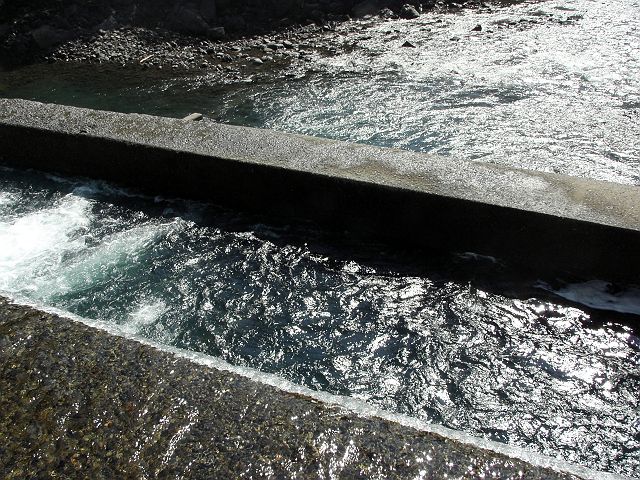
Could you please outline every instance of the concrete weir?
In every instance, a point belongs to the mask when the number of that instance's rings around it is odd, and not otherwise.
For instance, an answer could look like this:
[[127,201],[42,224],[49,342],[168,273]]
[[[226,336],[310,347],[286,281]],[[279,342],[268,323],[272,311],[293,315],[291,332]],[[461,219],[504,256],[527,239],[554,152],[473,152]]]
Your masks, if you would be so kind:
[[458,160],[431,155],[236,126],[92,110],[20,100],[1,99],[0,104],[0,161],[6,165],[104,179],[149,193],[208,200],[223,205],[281,217],[306,219],[344,235],[347,240],[384,242],[402,249],[441,249],[495,256],[536,272],[636,283],[640,280],[640,188],[586,179]]
[[622,477],[593,471],[527,453],[530,461],[502,446],[485,441],[482,447],[468,439],[457,439],[447,429],[428,430],[426,425],[405,425],[375,412],[357,412],[312,392],[291,392],[247,377],[251,372],[238,373],[184,352],[169,352],[49,313],[13,304],[0,296],[0,477],[7,479],[42,478],[262,478],[426,478],[574,479],[578,478],[611,479]]
[[[593,471],[377,410],[350,400],[312,391],[211,358],[154,345],[72,319],[0,299],[0,477],[10,479],[51,477],[76,478],[440,478],[612,479],[621,477]],[[150,193],[196,198],[285,218],[309,219],[351,238],[382,241],[404,248],[447,248],[499,256],[535,266],[544,265],[578,273],[635,281],[639,266],[640,194],[634,187],[446,159],[433,156],[220,124],[105,112],[18,100],[0,100],[0,160],[7,165],[105,179]]]

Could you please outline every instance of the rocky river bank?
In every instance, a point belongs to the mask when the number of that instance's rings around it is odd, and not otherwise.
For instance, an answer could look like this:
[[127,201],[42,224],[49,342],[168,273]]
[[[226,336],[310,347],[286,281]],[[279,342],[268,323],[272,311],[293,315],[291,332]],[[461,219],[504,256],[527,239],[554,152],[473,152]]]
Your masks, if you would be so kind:
[[318,57],[335,55],[356,48],[360,36],[366,40],[367,30],[371,25],[397,18],[412,19],[432,11],[451,10],[470,8],[486,9],[491,8],[479,0],[445,0],[421,2],[410,2],[393,0],[339,1],[241,2],[207,1],[198,2],[170,1],[160,2],[152,9],[143,1],[120,0],[82,3],[34,0],[19,6],[0,5],[0,65],[11,67],[32,63],[59,63],[106,64],[130,68],[187,70],[217,73],[228,79],[239,80],[260,72],[308,69]]

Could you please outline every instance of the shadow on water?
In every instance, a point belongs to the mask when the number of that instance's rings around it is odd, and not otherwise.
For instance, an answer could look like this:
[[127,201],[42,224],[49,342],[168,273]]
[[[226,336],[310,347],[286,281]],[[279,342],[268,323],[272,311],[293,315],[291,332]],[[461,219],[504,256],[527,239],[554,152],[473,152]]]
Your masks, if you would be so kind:
[[[49,189],[57,195],[75,195],[97,204],[107,203],[118,206],[118,213],[132,212],[151,221],[170,220],[174,218],[183,218],[203,229],[238,234],[249,232],[261,242],[268,242],[278,249],[292,247],[323,259],[324,265],[337,271],[345,264],[356,263],[365,271],[388,277],[422,277],[441,284],[453,283],[467,286],[472,290],[479,290],[513,299],[535,298],[542,302],[548,302],[581,309],[585,314],[583,319],[585,327],[625,325],[637,329],[640,316],[640,304],[637,313],[628,313],[596,308],[560,297],[552,291],[567,285],[590,281],[594,279],[566,276],[562,278],[540,276],[540,268],[527,269],[526,264],[511,265],[502,259],[469,252],[452,251],[444,247],[440,249],[405,249],[380,243],[353,241],[348,235],[315,227],[313,223],[298,219],[293,222],[287,218],[235,211],[212,204],[178,199],[154,198],[99,181],[80,178],[64,178],[38,172],[2,168],[3,183],[30,185],[30,189]],[[602,282],[614,293],[624,291],[628,286]]]
[[[147,70],[132,68],[122,68],[114,65],[46,64],[38,64],[2,73],[0,77],[0,96],[11,98],[21,98],[49,103],[56,103],[94,109],[116,111],[126,113],[143,113],[179,117],[192,112],[193,105],[183,88],[176,88],[175,74],[168,70]],[[192,77],[183,74],[179,83],[186,85]]]

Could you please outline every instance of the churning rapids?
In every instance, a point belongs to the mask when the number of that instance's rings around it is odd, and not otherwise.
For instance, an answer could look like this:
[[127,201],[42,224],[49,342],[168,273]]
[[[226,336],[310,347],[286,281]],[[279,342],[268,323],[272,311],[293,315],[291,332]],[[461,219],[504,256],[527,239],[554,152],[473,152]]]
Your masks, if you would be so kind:
[[[514,299],[478,288],[471,282],[409,273],[384,262],[375,265],[310,246],[321,243],[315,233],[264,226],[246,217],[203,204],[136,197],[101,184],[59,179],[34,173],[3,170],[0,182],[0,294],[59,308],[87,318],[116,323],[127,331],[162,343],[217,356],[237,365],[255,367],[317,390],[359,398],[379,407],[607,471],[636,475],[640,473],[640,340],[631,328],[602,321],[593,322],[584,310],[537,298]],[[459,257],[473,269],[477,262],[490,262],[467,253]]]

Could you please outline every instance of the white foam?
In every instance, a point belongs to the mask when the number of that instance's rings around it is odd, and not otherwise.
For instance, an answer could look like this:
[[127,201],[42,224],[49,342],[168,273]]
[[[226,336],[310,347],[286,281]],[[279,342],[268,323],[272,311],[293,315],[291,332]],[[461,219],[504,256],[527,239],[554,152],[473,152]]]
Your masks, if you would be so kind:
[[[158,240],[183,224],[183,220],[178,219],[168,222],[151,222],[128,228],[105,237],[96,244],[87,244],[88,228],[94,219],[91,209],[93,201],[74,194],[68,194],[50,207],[15,217],[5,217],[0,223],[0,290],[17,294],[23,293],[29,297],[43,301],[111,281],[114,271],[135,268],[145,251],[151,248]],[[12,196],[3,194],[1,202],[12,202]]]
[[554,289],[549,285],[543,282],[539,282],[536,287],[548,291],[568,300],[599,310],[605,310],[640,315],[640,288],[633,286],[628,286],[618,291],[612,291],[611,284],[600,280],[593,280],[581,283],[568,284],[558,289]]
[[68,195],[49,208],[0,222],[0,289],[8,291],[16,291],[24,288],[29,289],[33,288],[33,280],[51,267],[59,263],[66,252],[84,248],[84,239],[80,237],[74,238],[73,234],[90,223],[90,201],[79,197]]
[[145,299],[140,302],[129,314],[127,321],[123,324],[123,328],[130,333],[139,333],[143,327],[155,323],[168,309],[166,303],[158,299]]
[[174,221],[166,224],[149,223],[124,230],[113,234],[105,238],[97,245],[85,248],[63,264],[58,265],[57,269],[49,275],[42,276],[33,282],[33,290],[37,297],[43,300],[59,295],[82,290],[90,286],[100,285],[110,282],[115,271],[122,271],[137,267],[144,252],[153,246],[159,238],[167,234],[177,225],[178,221]]
[[0,207],[11,205],[15,203],[19,197],[18,195],[10,192],[0,192]]
[[146,199],[153,198],[146,195],[135,192],[126,188],[111,184],[103,180],[80,177],[63,177],[53,174],[45,172],[38,172],[48,179],[61,185],[74,186],[73,193],[79,196],[101,194],[105,194],[133,198],[142,198]]

